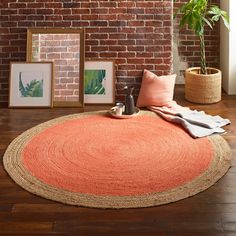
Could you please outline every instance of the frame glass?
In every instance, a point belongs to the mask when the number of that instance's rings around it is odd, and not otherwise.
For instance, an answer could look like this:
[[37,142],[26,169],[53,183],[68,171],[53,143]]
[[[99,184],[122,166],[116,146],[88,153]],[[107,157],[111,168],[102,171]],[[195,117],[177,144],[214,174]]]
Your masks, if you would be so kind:
[[31,63],[23,62],[11,62],[10,65],[9,91],[9,107],[52,107],[53,103],[53,62],[29,62]]
[[27,34],[27,61],[53,61],[55,66],[54,97],[54,107],[83,107],[84,103],[84,40],[85,42],[84,33],[84,29],[58,29],[60,28],[52,29],[48,28],[44,29],[35,28],[33,29],[28,29]]
[[85,73],[84,90],[84,94],[85,104],[114,104],[115,100],[114,91],[114,80],[115,76],[114,61],[104,60],[91,60],[85,62]]

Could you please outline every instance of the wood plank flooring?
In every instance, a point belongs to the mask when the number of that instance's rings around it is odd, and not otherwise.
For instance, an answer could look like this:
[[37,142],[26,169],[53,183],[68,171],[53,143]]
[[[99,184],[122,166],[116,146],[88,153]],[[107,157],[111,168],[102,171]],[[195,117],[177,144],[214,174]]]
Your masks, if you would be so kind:
[[223,95],[223,100],[219,103],[212,105],[196,105],[186,102],[183,97],[183,87],[176,87],[176,99],[178,103],[193,108],[200,110],[204,110],[213,115],[220,115],[231,120],[232,124],[226,127],[227,133],[223,135],[228,142],[232,149],[234,158],[232,167],[226,175],[216,184],[204,192],[187,199],[174,203],[162,206],[139,209],[111,210],[97,209],[69,206],[54,202],[34,195],[24,190],[13,182],[4,170],[2,163],[2,157],[6,148],[11,141],[21,133],[31,127],[50,119],[64,115],[86,111],[108,109],[108,107],[90,106],[83,109],[70,108],[62,109],[0,109],[0,222],[0,235],[54,235],[58,236],[65,235],[125,235],[130,236],[145,235],[164,235],[185,236],[190,235],[223,236],[236,236],[236,116],[236,96],[231,96]]

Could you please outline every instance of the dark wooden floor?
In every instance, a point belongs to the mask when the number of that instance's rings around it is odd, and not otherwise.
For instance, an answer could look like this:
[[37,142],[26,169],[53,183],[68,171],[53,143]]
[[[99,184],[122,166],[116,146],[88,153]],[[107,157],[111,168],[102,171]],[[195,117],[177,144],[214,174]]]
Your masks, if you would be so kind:
[[[172,235],[176,236],[195,235],[220,236],[236,235],[236,160],[234,158],[232,167],[227,174],[216,184],[206,191],[187,199],[174,203],[162,206],[142,209],[113,210],[93,209],[63,205],[34,195],[24,190],[15,184],[8,176],[3,168],[2,161],[0,163],[0,235],[112,235],[156,235]],[[0,109],[0,156],[1,160],[7,146],[14,138],[27,129],[35,125],[53,118],[64,115],[83,111],[82,109],[69,109]],[[231,146],[234,157],[236,156],[236,96],[228,96],[224,95],[223,99],[220,103],[212,105],[194,105],[184,101],[182,88],[176,88],[176,99],[180,104],[189,106],[200,110],[204,110],[213,115],[218,114],[231,120],[232,124],[226,127],[227,132],[224,136]],[[104,109],[104,107],[86,107],[85,111]]]

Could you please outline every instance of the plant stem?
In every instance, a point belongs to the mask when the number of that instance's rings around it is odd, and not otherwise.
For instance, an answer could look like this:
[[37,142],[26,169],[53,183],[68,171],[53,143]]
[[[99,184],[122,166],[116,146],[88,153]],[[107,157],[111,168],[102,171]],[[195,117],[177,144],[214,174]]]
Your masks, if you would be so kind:
[[205,49],[204,35],[200,35],[200,42],[201,58],[201,74],[207,74],[206,66],[206,62]]

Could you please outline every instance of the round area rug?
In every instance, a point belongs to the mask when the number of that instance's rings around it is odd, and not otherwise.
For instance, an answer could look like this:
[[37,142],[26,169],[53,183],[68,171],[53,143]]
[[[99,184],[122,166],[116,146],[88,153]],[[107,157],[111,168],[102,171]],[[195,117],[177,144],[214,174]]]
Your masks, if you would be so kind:
[[28,191],[46,198],[69,204],[82,206],[102,208],[131,208],[155,206],[172,202],[194,195],[210,187],[226,173],[231,163],[231,154],[229,146],[223,138],[217,135],[207,138],[193,139],[181,128],[160,118],[154,113],[142,110],[139,116],[129,119],[118,119],[112,118],[105,112],[86,113],[66,116],[55,119],[39,125],[23,133],[10,144],[4,155],[4,167],[14,181]]

